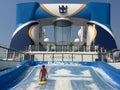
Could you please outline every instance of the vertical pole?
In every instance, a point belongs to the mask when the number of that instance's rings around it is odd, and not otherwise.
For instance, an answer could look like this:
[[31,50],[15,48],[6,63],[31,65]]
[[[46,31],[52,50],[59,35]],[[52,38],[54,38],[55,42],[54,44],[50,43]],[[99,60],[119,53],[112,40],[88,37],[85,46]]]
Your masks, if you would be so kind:
[[44,60],[44,52],[43,54],[43,62]]
[[72,54],[72,62],[73,60],[73,52]]
[[16,61],[15,58],[15,51],[13,51],[13,54],[11,58],[15,61]]
[[81,54],[82,61],[83,63],[83,54]]
[[92,54],[92,62],[96,60],[93,60],[93,55],[95,54]]
[[9,52],[7,48],[6,53],[6,61],[8,58],[8,52]]
[[52,62],[54,62],[54,53],[52,53]]

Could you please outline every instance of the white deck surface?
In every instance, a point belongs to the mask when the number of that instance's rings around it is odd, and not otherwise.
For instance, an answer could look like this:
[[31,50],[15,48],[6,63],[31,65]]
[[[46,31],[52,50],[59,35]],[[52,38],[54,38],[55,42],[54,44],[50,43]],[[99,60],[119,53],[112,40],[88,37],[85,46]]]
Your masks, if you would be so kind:
[[43,85],[38,85],[39,77],[39,71],[41,66],[37,66],[33,67],[26,77],[18,84],[10,90],[116,90],[105,82],[107,81],[105,81],[99,77],[95,71],[95,69],[91,68],[93,67],[78,65],[46,65],[46,67],[48,71],[48,79],[47,84]]

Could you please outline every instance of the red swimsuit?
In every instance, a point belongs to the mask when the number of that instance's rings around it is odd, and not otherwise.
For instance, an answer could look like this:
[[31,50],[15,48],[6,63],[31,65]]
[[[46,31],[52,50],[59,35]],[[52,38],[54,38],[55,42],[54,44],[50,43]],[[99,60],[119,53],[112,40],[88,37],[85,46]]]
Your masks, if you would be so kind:
[[46,68],[42,68],[40,72],[41,72],[42,76],[46,76],[47,71]]

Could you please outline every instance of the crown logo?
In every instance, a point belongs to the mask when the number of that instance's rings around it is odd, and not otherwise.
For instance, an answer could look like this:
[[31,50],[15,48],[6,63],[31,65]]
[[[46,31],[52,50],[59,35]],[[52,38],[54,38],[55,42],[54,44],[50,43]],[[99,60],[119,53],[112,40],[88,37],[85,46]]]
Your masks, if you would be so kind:
[[62,5],[61,7],[59,4],[59,13],[62,14],[66,14],[67,12],[67,8],[69,7]]

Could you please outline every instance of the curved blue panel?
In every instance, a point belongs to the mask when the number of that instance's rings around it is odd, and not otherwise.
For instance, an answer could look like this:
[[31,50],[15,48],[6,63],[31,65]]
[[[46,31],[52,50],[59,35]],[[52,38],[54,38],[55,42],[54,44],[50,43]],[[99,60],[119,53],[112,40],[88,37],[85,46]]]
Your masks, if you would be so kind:
[[[10,44],[10,48],[21,51],[24,51],[28,49],[29,45],[34,45],[34,43],[32,39],[30,38],[29,34],[29,30],[32,25],[38,24],[38,22],[27,22],[30,23],[25,25],[25,24],[21,27],[23,28],[17,28],[15,33],[14,31],[14,33]],[[47,50],[46,49],[42,47],[44,46],[40,45],[39,44],[39,49],[43,51]]]
[[35,17],[34,16],[37,8],[40,6],[39,3],[35,2],[31,2],[29,3],[21,3],[16,5],[16,25],[27,22],[33,20],[34,20]]
[[115,40],[110,34],[111,33],[109,33],[101,27],[97,25],[96,24],[97,35],[95,39],[95,45],[100,45],[98,46],[103,47],[107,50],[117,49],[115,48],[117,48]]
[[17,32],[12,39],[10,44],[10,48],[16,49],[19,50],[26,50],[26,49],[29,45],[33,45],[34,43],[30,38],[28,32],[29,32],[29,28],[33,25],[37,23],[32,23],[24,27]]
[[91,15],[91,20],[99,22],[103,24],[107,24],[110,25],[110,4],[108,3],[102,3],[98,2],[100,3],[96,2],[90,2],[86,5],[88,6],[88,10],[90,11]]
[[44,10],[42,9],[44,8],[38,8],[36,11],[35,15],[35,19],[37,19],[48,18],[53,17],[53,16],[49,14],[49,13]]
[[88,6],[87,6],[84,8],[78,13],[72,16],[72,17],[83,18],[89,20],[91,20],[91,13],[89,9],[88,10]]

